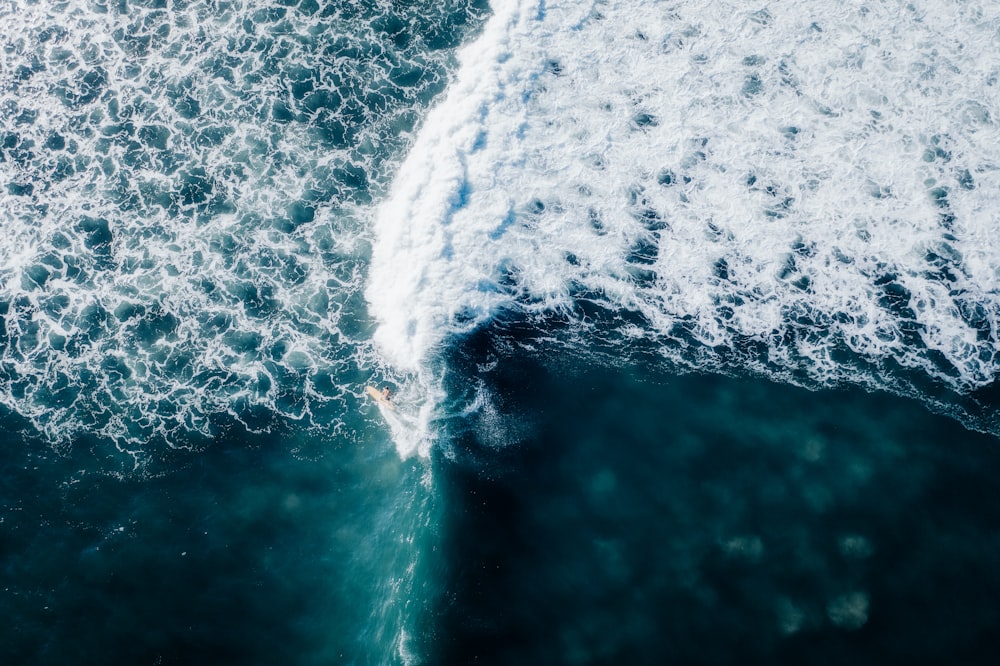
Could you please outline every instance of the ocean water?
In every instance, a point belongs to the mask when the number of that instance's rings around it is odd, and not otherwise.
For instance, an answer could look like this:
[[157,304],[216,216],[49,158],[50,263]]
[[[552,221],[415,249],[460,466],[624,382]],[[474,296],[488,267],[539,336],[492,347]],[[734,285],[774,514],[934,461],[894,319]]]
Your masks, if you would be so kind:
[[[718,0],[559,3],[541,0],[414,2],[289,0],[0,1],[0,494],[0,659],[5,663],[271,664],[938,663],[992,663],[1000,634],[1000,515],[991,494],[1000,468],[1000,335],[1000,6],[986,2],[735,3]],[[364,385],[392,386],[394,409],[374,405]]]

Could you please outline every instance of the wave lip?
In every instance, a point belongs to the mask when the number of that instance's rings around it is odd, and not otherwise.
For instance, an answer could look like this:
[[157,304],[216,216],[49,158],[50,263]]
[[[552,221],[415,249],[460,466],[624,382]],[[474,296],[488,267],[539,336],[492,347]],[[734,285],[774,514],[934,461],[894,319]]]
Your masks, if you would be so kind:
[[[415,372],[448,333],[471,330],[483,322],[505,297],[492,283],[492,259],[476,252],[483,226],[513,217],[513,198],[501,188],[489,190],[491,161],[474,158],[489,145],[491,155],[502,154],[509,160],[518,160],[518,137],[523,125],[523,103],[542,68],[535,65],[537,53],[525,54],[525,44],[545,15],[544,3],[497,2],[481,36],[459,52],[460,68],[444,100],[430,112],[395,180],[390,196],[379,208],[374,226],[376,235],[366,296],[379,325],[374,337],[377,345],[395,367]],[[470,224],[465,212],[474,198],[478,224]]]

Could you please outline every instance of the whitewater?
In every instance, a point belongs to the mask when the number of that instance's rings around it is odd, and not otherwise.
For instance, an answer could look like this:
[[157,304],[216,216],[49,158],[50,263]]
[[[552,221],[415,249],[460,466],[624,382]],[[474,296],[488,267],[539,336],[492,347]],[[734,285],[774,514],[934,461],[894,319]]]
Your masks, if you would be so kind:
[[[342,79],[374,77],[363,61],[334,57],[319,82],[304,75],[324,58],[297,49],[294,34],[316,29],[285,17],[244,64],[199,77],[219,56],[194,48],[208,28],[185,17],[151,49],[157,8],[117,25],[107,14],[65,11],[76,26],[44,29],[41,8],[18,17],[38,34],[38,50],[19,47],[6,68],[6,190],[4,402],[57,442],[83,430],[96,430],[126,446],[152,434],[175,444],[184,432],[212,433],[211,414],[253,407],[305,419],[311,403],[345,399],[346,386],[325,387],[353,355],[366,367],[377,363],[360,332],[340,326],[345,306],[361,288],[370,304],[379,354],[398,372],[415,374],[451,336],[472,331],[502,310],[569,316],[581,331],[589,325],[585,304],[624,314],[615,336],[651,344],[670,366],[719,370],[736,367],[811,386],[851,383],[923,395],[983,430],[997,425],[978,407],[932,396],[937,385],[964,397],[991,383],[996,372],[997,280],[996,216],[989,206],[997,190],[996,63],[983,56],[995,39],[996,10],[978,4],[910,6],[901,20],[895,7],[802,7],[802,11],[752,10],[711,2],[673,7],[499,3],[481,35],[460,53],[454,81],[423,123],[385,201],[372,210],[367,183],[387,180],[374,146],[391,142],[405,103],[439,84],[433,78],[405,88],[392,80],[417,67],[401,55],[369,94],[400,100],[347,140],[342,115],[319,108],[304,110],[318,127],[299,128],[279,111],[287,94],[309,107],[333,98]],[[288,65],[291,90],[238,97],[258,81],[254,71],[279,58]],[[153,83],[135,84],[127,76],[141,55]],[[224,35],[239,24],[226,12],[211,17]],[[424,410],[421,423],[424,454],[434,409]],[[368,218],[372,216],[372,261],[365,267]],[[437,396],[429,379],[420,393]]]
[[589,306],[616,313],[617,329],[580,333],[583,346],[588,335],[617,335],[624,350],[647,341],[673,368],[742,369],[813,387],[850,383],[922,396],[946,411],[964,414],[972,426],[995,431],[996,415],[938,398],[937,385],[964,396],[992,383],[997,370],[998,277],[995,200],[998,188],[997,65],[988,55],[996,42],[997,8],[977,3],[843,6],[808,2],[793,11],[722,3],[545,3],[499,3],[483,35],[459,56],[463,64],[445,99],[429,116],[376,220],[376,241],[367,296],[381,324],[374,338],[397,367],[414,369],[452,336],[473,331],[501,311],[565,315],[576,329],[590,329]]
[[[938,553],[898,578],[904,590],[966,554],[954,534],[925,542],[924,524],[900,521],[913,543],[882,539],[894,519],[944,487],[980,488],[965,468],[989,470],[1000,425],[996,386],[1000,353],[1000,5],[986,1],[820,2],[462,0],[434,3],[220,0],[0,1],[0,392],[0,527],[9,546],[0,609],[13,623],[0,637],[11,660],[61,664],[77,643],[121,661],[168,663],[582,663],[662,657],[723,663],[753,625],[748,661],[802,660],[796,640],[878,631],[887,608],[917,607],[883,575],[908,552]],[[988,561],[993,512],[970,500],[946,520]],[[736,607],[751,612],[718,638],[699,620]],[[391,386],[396,410],[380,409],[365,396],[365,385]],[[965,627],[988,622],[970,601]],[[116,619],[102,629],[86,606]],[[745,598],[731,591],[752,568]]]

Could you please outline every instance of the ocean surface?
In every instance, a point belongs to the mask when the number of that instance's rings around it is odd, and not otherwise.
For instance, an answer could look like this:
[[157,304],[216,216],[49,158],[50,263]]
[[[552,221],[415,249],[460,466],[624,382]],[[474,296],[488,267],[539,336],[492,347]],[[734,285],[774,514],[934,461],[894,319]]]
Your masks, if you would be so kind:
[[[90,664],[992,664],[1000,648],[1000,508],[994,497],[1000,454],[1000,3],[957,0],[823,2],[452,0],[0,0],[0,618],[0,664]],[[392,388],[392,408],[368,399],[366,385]]]

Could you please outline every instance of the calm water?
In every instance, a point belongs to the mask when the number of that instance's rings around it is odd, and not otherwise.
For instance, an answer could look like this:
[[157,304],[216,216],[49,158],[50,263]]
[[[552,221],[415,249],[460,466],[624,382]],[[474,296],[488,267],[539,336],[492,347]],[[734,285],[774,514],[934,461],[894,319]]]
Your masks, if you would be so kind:
[[[853,390],[808,392],[755,379],[696,375],[657,377],[640,368],[604,371],[564,358],[555,368],[547,355],[501,364],[487,381],[502,406],[497,415],[482,419],[437,460],[446,507],[445,551],[433,654],[438,663],[832,663],[989,662],[996,650],[998,530],[1000,515],[990,498],[1000,459],[996,438],[970,433],[949,419],[931,415],[911,401]],[[513,434],[518,440],[498,450],[496,438]]]

